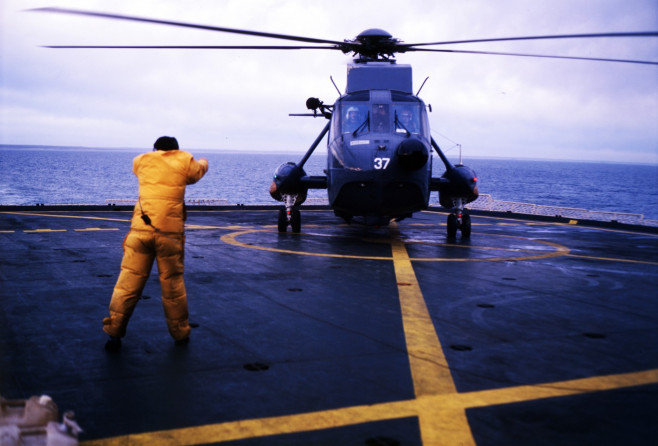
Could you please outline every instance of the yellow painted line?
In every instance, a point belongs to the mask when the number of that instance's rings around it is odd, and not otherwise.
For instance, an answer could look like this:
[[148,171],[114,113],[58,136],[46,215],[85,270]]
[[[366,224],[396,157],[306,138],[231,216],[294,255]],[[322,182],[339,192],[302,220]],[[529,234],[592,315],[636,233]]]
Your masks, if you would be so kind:
[[[265,209],[246,209],[239,207],[235,205],[226,205],[234,207],[232,209],[214,210],[198,210],[188,206],[187,210],[188,214],[193,213],[271,213],[276,217],[279,208]],[[321,213],[334,212],[330,209],[308,209],[303,206],[300,208],[306,213]]]
[[[579,228],[606,232],[610,232],[622,234],[639,235],[653,237],[658,237],[658,233],[652,232],[645,232],[640,229],[636,230],[622,229],[608,228],[598,227],[583,225],[579,225]],[[646,226],[647,230],[652,227]]]
[[[430,242],[419,240],[408,240],[404,242],[407,245],[413,245],[436,246],[458,249],[467,250],[499,251],[506,252],[515,252],[513,253],[522,252],[538,252],[538,250],[531,249],[509,248],[493,246],[470,245],[470,244],[463,245],[451,243],[434,242]],[[388,241],[383,241],[386,243],[391,243]]]
[[[333,428],[365,423],[417,416],[420,412],[433,413],[436,419],[452,412],[474,408],[513,403],[565,396],[572,396],[654,384],[658,383],[658,369],[578,379],[558,382],[518,386],[499,389],[422,396],[415,399],[359,406],[265,418],[241,420],[186,428],[127,435],[81,442],[82,446],[157,445],[192,445],[230,441]],[[441,443],[423,442],[427,446]]]
[[[513,222],[529,226],[574,226],[567,223],[544,221],[530,221],[526,219],[515,217],[490,216],[484,215],[471,216],[480,219]],[[586,224],[580,224],[583,222],[578,220],[578,227],[584,229],[631,234],[640,234],[654,237],[658,237],[658,233],[648,232],[642,231],[641,229],[637,230],[609,228],[605,228],[593,226],[589,226]],[[424,210],[420,213],[447,215],[447,213],[433,210]],[[651,228],[648,225],[647,229]]]
[[[47,214],[25,211],[27,212],[0,212],[0,214],[17,215],[31,216],[35,216],[57,218],[67,218],[84,219],[99,220],[108,221],[129,222],[132,220],[128,219],[121,219],[101,217],[90,216],[70,215]],[[128,212],[126,211],[113,211],[116,212]]]
[[82,442],[83,446],[108,446],[131,445],[151,446],[170,445],[194,445],[229,441],[326,429],[391,419],[403,418],[416,415],[414,400],[389,403],[359,406],[284,416],[260,418],[171,430],[142,433],[92,441]]
[[221,227],[221,229],[234,230],[245,230],[252,229],[252,227],[238,226],[234,225],[231,225],[227,226]]
[[73,230],[77,232],[96,231],[117,231],[120,229],[118,228],[98,228],[95,227],[91,228],[87,228],[75,229]]
[[[582,224],[582,221],[578,221],[577,225],[573,225],[569,223],[545,222],[525,222],[524,224],[528,226],[576,226],[581,229],[617,233],[622,234],[641,235],[645,236],[658,237],[658,233],[643,231],[640,229],[637,230],[625,229],[607,228],[594,226],[590,226],[586,224]],[[651,228],[648,226],[645,227],[649,230]]]
[[[474,258],[413,258],[412,261],[455,262],[472,262],[495,261],[526,260],[533,260],[546,258],[563,256],[569,253],[569,248],[549,241],[527,239],[520,237],[499,235],[502,237],[506,237],[530,241],[539,244],[547,245],[555,249],[549,252],[529,249],[515,249],[491,247],[478,247],[447,244],[437,244],[441,246],[488,250],[509,251],[523,253],[539,253],[534,255],[510,257]],[[291,250],[282,249],[243,243],[236,239],[240,236],[248,233],[261,232],[266,233],[271,231],[266,230],[252,229],[247,229],[225,235],[219,238],[225,243],[240,247],[287,254],[323,257],[390,261],[393,257],[379,256],[347,255]],[[380,243],[380,240],[375,241],[367,239],[362,240],[374,243]],[[323,237],[333,237],[335,236],[322,234]],[[297,235],[304,235],[304,232]],[[411,242],[414,243],[424,243],[422,242]]]
[[[391,244],[393,255],[394,267],[400,301],[403,324],[412,377],[416,398],[420,399],[432,395],[453,395],[457,392],[450,370],[420,288],[404,243],[397,237],[393,237]],[[420,404],[418,415],[422,441],[426,445],[475,445],[464,409],[447,410],[440,406]]]
[[270,232],[263,230],[245,230],[221,236],[220,239],[224,242],[231,245],[252,249],[288,254],[338,258],[376,260],[391,260],[391,257],[366,256],[346,255],[323,253],[300,251],[288,250],[255,245],[251,245],[240,242],[237,239],[238,236],[248,233],[259,232]]
[[15,233],[15,231],[13,230],[4,230],[0,231],[0,233]]
[[[75,215],[68,215],[48,214],[25,211],[26,212],[0,212],[0,214],[22,215],[27,216],[33,216],[59,218],[84,219],[94,220],[124,222],[130,223],[132,219],[121,219],[102,217]],[[231,225],[227,226],[215,226],[193,225],[185,225],[185,229],[226,229],[228,230],[245,229],[245,226],[235,226]],[[130,212],[132,216],[132,211],[88,211],[91,212]],[[90,228],[92,229],[103,230],[99,228]],[[110,231],[115,229],[106,229]]]
[[244,229],[247,227],[243,226],[220,226],[198,225],[190,225],[186,224],[185,227],[186,230],[191,230],[214,229],[235,230]]
[[435,329],[424,300],[409,257],[403,242],[398,240],[393,240],[392,245],[394,267],[402,313],[403,324],[413,380],[417,397],[429,394],[437,394],[452,393],[456,391],[448,365],[438,339]]
[[22,232],[27,233],[44,233],[61,232],[65,232],[68,230],[66,229],[36,229],[34,230],[25,230]]
[[654,261],[636,260],[632,259],[612,258],[592,256],[578,255],[572,254],[568,254],[568,257],[605,261],[630,263],[637,264],[658,265],[658,262]]
[[[415,262],[500,262],[514,260],[530,260],[547,259],[553,257],[567,256],[571,250],[565,246],[544,240],[532,240],[532,241],[545,244],[554,247],[555,251],[546,252],[539,254],[525,256],[511,257],[489,257],[473,259],[469,258],[458,258],[436,257],[416,257],[412,259]],[[516,252],[536,252],[538,251],[526,250],[516,250]],[[497,250],[497,248],[487,248],[481,247],[477,249],[488,249]],[[505,251],[505,249],[500,249],[501,251]]]
[[[71,215],[50,214],[31,212],[27,211],[21,212],[0,212],[0,213],[1,214],[48,217],[57,218],[87,219],[92,220],[110,221],[125,222],[130,223],[132,219],[121,219],[93,216]],[[194,225],[185,225],[185,229],[217,229],[236,230],[245,229],[245,226],[237,226],[233,225],[225,226],[216,226]],[[88,211],[91,212],[129,212],[132,216],[132,211]],[[224,211],[204,211],[206,212],[222,212]],[[203,211],[197,211],[200,212],[205,212]]]
[[[658,383],[658,368],[649,370],[611,375],[597,376],[566,381],[531,385],[525,385],[508,388],[477,391],[464,393],[459,395],[459,402],[455,399],[452,404],[456,403],[460,407],[468,408],[485,407],[493,405],[506,404],[565,396],[575,395],[633,387]],[[444,401],[443,404],[451,404],[451,402]]]

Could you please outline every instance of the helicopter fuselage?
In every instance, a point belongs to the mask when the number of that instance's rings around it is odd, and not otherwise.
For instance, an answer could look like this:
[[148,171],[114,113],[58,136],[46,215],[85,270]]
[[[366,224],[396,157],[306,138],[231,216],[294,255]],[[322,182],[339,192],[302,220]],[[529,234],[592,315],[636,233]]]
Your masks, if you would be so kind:
[[[371,225],[386,225],[392,220],[400,220],[428,207],[431,191],[438,191],[441,204],[451,210],[454,218],[448,230],[462,228],[462,234],[470,234],[470,221],[467,216],[463,225],[462,211],[465,204],[478,198],[477,179],[473,170],[461,165],[452,166],[431,136],[426,104],[412,90],[412,66],[379,60],[360,60],[348,66],[346,93],[341,95],[332,106],[326,106],[318,98],[308,98],[306,106],[314,112],[312,116],[322,116],[330,120],[299,163],[284,163],[275,172],[269,194],[276,200],[285,202],[278,219],[279,232],[285,232],[287,225],[292,226],[294,232],[299,232],[300,225],[299,206],[305,201],[308,189],[327,189],[329,204],[334,213],[348,222],[355,221]],[[324,176],[308,176],[303,169],[305,162],[325,136],[327,137],[327,164]],[[435,149],[446,169],[442,178],[432,178],[432,149]]]
[[327,170],[327,184],[329,204],[337,215],[349,220],[353,217],[363,217],[369,224],[385,224],[391,219],[401,219],[427,207],[429,200],[429,184],[431,176],[430,140],[425,104],[411,93],[398,90],[359,90],[341,97],[335,104],[328,136]]

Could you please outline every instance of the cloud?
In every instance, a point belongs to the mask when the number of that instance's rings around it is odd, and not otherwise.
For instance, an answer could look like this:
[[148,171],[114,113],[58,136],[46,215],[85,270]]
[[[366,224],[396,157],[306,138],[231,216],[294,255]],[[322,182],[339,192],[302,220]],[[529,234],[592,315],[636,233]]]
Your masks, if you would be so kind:
[[[304,152],[325,124],[319,119],[288,117],[288,113],[305,112],[304,101],[311,95],[331,104],[337,96],[330,75],[342,90],[349,56],[336,51],[64,50],[40,48],[45,44],[193,45],[288,44],[254,37],[94,18],[23,12],[26,8],[50,6],[50,2],[6,0],[1,4],[2,64],[0,87],[0,144],[37,144],[106,147],[149,147],[156,135],[174,133],[187,148]],[[421,96],[434,107],[430,117],[434,131],[462,144],[466,156],[518,156],[544,158],[597,159],[658,163],[658,66],[442,53],[409,53],[397,55],[398,62],[413,65],[415,89],[429,76]],[[362,2],[339,0],[331,2],[240,0],[180,2],[172,0],[144,1],[61,1],[58,6],[338,40],[352,38],[366,28],[380,27],[407,42],[419,42],[509,36],[652,30],[658,22],[658,5],[652,0],[524,1],[519,0],[454,2],[450,1]],[[656,59],[658,39],[618,39],[534,41],[453,45],[449,48],[602,57]]]

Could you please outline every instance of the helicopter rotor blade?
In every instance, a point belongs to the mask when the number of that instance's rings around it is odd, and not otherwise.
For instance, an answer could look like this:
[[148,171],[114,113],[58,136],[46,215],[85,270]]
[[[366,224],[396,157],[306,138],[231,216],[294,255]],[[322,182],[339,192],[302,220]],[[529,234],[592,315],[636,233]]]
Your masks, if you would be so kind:
[[219,46],[204,46],[182,45],[158,45],[160,46],[146,45],[141,46],[137,45],[129,46],[105,45],[43,45],[42,48],[69,49],[225,49],[268,50],[289,50],[312,49],[318,49],[339,50],[339,48],[332,46],[276,46],[272,45],[256,46],[243,46],[239,45],[235,46],[229,46],[225,45]]
[[230,28],[165,20],[153,19],[149,18],[108,13],[53,7],[38,8],[30,9],[30,11],[74,15],[78,15],[120,20],[141,22],[205,30],[262,37],[296,41],[310,43],[323,43],[344,46],[345,42],[314,38],[273,33]]
[[568,39],[577,38],[658,37],[658,31],[571,34],[474,39],[418,43],[408,44],[397,41],[393,42],[386,42],[386,47],[380,47],[379,42],[365,44],[359,40],[349,41],[339,41],[265,32],[205,25],[190,23],[108,13],[52,7],[30,9],[30,11],[87,16],[119,20],[140,22],[205,30],[295,41],[299,42],[332,45],[330,46],[273,46],[260,45],[248,46],[116,46],[44,46],[49,48],[152,49],[274,49],[279,50],[302,49],[330,49],[339,50],[346,54],[351,52],[372,57],[376,54],[387,54],[391,56],[395,53],[402,53],[414,51],[463,53],[565,59],[569,59],[656,65],[658,62],[650,61],[561,56],[483,51],[451,50],[420,48],[426,46],[454,44],[511,41]]
[[545,55],[536,54],[518,53],[501,52],[483,51],[463,50],[439,49],[410,48],[406,51],[433,52],[456,53],[491,55],[527,57],[545,58],[560,59],[581,60],[605,62],[630,63],[639,64],[658,65],[658,61],[629,60],[625,59],[597,58],[587,57],[567,56]]
[[641,32],[627,32],[605,33],[574,34],[558,35],[529,36],[498,38],[475,39],[448,41],[432,42],[409,44],[399,44],[400,51],[411,50],[415,47],[421,46],[442,45],[452,44],[475,43],[509,41],[536,40],[551,40],[560,39],[583,38],[607,38],[630,37],[658,37],[658,31],[645,31]]

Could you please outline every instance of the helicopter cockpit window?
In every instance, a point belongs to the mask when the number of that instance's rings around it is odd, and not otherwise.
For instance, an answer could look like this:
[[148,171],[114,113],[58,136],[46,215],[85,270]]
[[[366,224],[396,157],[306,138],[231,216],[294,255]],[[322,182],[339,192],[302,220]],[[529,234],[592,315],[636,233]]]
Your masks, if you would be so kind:
[[390,125],[389,104],[374,104],[372,114],[372,131],[378,133],[385,133],[389,131]]
[[366,105],[349,104],[348,106],[343,108],[344,112],[343,114],[342,131],[344,133],[348,133],[353,132],[362,127],[367,127],[368,110]]
[[421,129],[418,110],[418,106],[408,105],[395,105],[394,108],[395,118],[394,118],[396,133],[420,133]]

